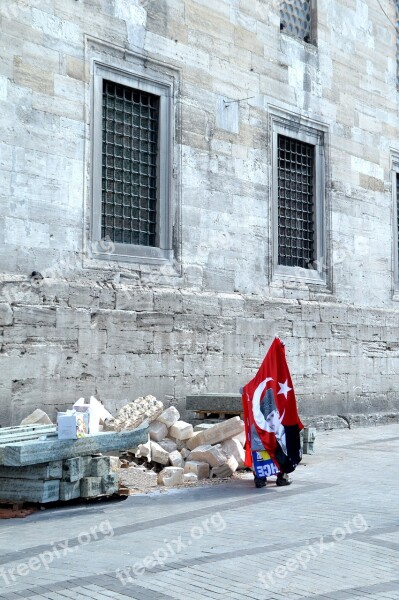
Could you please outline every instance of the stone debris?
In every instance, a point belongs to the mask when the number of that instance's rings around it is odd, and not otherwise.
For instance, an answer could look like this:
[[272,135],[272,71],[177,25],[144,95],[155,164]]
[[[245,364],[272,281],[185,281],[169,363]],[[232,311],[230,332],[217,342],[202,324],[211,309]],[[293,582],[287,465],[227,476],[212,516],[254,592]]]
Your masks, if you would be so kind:
[[169,453],[169,461],[172,466],[177,467],[184,467],[184,460],[181,454],[178,450],[172,451],[174,452]]
[[151,441],[150,445],[151,447],[151,458],[152,462],[158,463],[164,465],[168,465],[169,463],[169,453],[165,450],[156,442]]
[[163,411],[163,413],[159,416],[158,421],[164,424],[165,424],[168,429],[174,425],[180,418],[180,414],[178,410],[173,406],[172,406],[167,409]]
[[[154,486],[155,477],[158,477],[158,485],[164,485],[168,487],[185,483],[191,483],[216,477],[224,478],[232,476],[238,468],[243,468],[245,456],[244,448],[245,442],[244,424],[238,416],[216,424],[208,424],[195,433],[191,424],[185,422],[179,419],[180,415],[174,407],[170,407],[151,423],[150,428],[151,441],[124,455],[124,468],[120,469],[120,483],[121,489],[138,489],[144,490]],[[133,469],[133,481],[129,481],[128,477],[123,475]],[[149,473],[150,486],[145,478]],[[205,437],[207,443],[198,444]],[[183,480],[180,474],[180,469],[183,473]],[[172,419],[176,421],[170,425]]]
[[169,433],[170,437],[177,439],[175,440],[183,441],[187,440],[192,437],[194,432],[192,425],[183,421],[177,421],[169,428]]
[[183,484],[184,469],[180,467],[166,467],[158,474],[158,483],[167,487],[170,487]]
[[188,458],[189,461],[193,460],[194,461],[204,462],[208,463],[212,467],[217,467],[223,465],[227,460],[228,456],[223,452],[220,444],[214,446],[208,445],[199,446],[192,451],[191,452]]
[[151,440],[158,442],[164,439],[168,433],[168,429],[166,425],[158,420],[156,420],[149,424],[149,431]]
[[136,489],[141,490],[149,488],[156,487],[157,485],[158,476],[156,472],[149,470],[142,466],[135,465],[127,468],[121,468],[119,471],[119,481],[121,487],[126,487],[130,489]]
[[47,425],[53,424],[50,418],[44,411],[40,409],[36,409],[32,413],[22,420],[20,424],[21,426],[42,424]]
[[122,407],[115,418],[105,420],[104,425],[104,431],[114,431],[131,430],[136,428],[146,420],[150,423],[156,420],[163,413],[163,403],[151,395],[146,395],[148,396],[138,398]]
[[185,463],[184,472],[187,473],[194,473],[198,479],[205,479],[209,478],[210,472],[210,468],[208,463],[196,461],[188,461]]

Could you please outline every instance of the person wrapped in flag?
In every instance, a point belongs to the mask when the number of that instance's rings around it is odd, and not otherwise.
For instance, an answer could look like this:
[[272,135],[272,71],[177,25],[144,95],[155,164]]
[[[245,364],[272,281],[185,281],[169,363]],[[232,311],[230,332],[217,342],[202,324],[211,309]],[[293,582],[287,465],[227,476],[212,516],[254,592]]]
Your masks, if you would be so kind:
[[279,338],[275,338],[260,368],[254,378],[243,388],[242,397],[246,436],[246,452],[245,465],[253,469],[256,487],[265,487],[268,476],[277,475],[276,483],[280,486],[291,484],[287,474],[294,471],[302,456],[300,444],[300,431],[304,428],[299,418],[294,390],[285,355],[284,345]]

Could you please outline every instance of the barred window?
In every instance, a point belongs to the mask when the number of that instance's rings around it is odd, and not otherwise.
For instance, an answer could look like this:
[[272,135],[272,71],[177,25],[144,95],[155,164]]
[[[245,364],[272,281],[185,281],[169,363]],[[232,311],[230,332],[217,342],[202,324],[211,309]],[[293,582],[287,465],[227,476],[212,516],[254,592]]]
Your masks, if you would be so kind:
[[157,204],[157,175],[159,108],[159,97],[149,93],[123,86],[111,81],[103,80],[102,193],[102,237],[117,243],[156,246]]
[[125,58],[115,68],[98,62],[94,63],[93,87],[92,186],[92,242],[91,247],[94,258],[152,264],[160,264],[173,258],[173,240],[172,193],[175,189],[173,183],[173,159],[175,148],[175,116],[174,93],[176,82],[175,71],[162,71],[136,59],[129,70]]
[[331,254],[326,242],[329,223],[329,212],[326,208],[328,197],[326,192],[328,188],[326,163],[328,155],[328,127],[317,121],[293,114],[276,107],[269,106],[272,140],[271,150],[272,154],[272,228],[270,265],[272,278],[276,280],[293,279],[308,283],[324,285],[331,282],[330,273]]
[[279,135],[278,140],[278,264],[293,267],[310,268],[315,260],[314,182],[314,146],[299,140]]
[[311,0],[285,0],[280,3],[280,29],[307,42],[311,42],[312,18],[312,13]]

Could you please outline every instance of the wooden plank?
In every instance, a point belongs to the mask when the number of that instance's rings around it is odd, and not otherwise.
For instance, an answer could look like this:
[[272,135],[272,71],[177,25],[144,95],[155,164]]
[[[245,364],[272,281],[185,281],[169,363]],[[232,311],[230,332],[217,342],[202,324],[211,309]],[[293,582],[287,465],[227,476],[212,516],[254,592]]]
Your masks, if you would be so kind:
[[35,440],[6,445],[0,455],[0,464],[16,467],[44,463],[72,458],[78,456],[84,456],[114,451],[128,450],[148,441],[148,423],[144,422],[139,428],[131,431],[111,432],[103,432],[74,440],[61,440],[55,439]]

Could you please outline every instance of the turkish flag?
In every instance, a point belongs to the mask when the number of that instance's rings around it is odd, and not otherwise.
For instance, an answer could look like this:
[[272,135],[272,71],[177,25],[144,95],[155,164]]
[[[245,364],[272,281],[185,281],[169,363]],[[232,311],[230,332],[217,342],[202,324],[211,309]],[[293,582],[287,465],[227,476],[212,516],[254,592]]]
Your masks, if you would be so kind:
[[275,338],[269,349],[263,362],[256,375],[243,389],[242,397],[246,435],[246,455],[245,464],[249,467],[253,466],[253,452],[267,451],[280,472],[288,473],[293,471],[302,458],[299,433],[303,428],[298,413],[296,400],[292,382],[286,359],[284,345],[279,338]]

